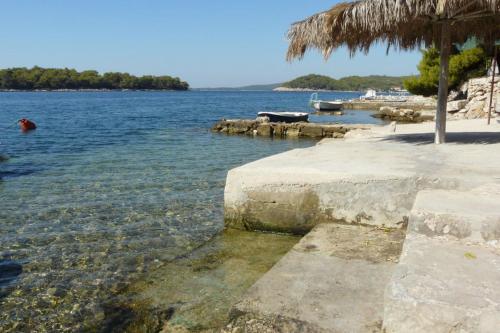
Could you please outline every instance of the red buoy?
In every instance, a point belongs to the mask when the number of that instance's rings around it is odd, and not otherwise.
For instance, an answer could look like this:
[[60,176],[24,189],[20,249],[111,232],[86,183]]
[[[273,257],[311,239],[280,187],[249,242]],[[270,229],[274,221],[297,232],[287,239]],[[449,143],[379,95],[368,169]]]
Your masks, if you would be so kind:
[[23,118],[18,121],[20,128],[23,132],[31,131],[36,129],[36,124],[33,122],[27,119]]

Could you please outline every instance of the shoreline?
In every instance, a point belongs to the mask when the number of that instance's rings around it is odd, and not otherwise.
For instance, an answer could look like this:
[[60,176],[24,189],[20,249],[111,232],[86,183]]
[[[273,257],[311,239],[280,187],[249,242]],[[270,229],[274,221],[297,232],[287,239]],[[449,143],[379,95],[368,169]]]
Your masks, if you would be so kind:
[[[469,295],[498,295],[500,289],[500,227],[500,212],[497,204],[500,199],[500,158],[496,153],[500,147],[500,125],[496,122],[488,126],[485,119],[449,121],[448,126],[448,144],[437,147],[432,144],[434,123],[402,124],[348,132],[343,140],[324,139],[311,148],[299,149],[261,159],[230,170],[227,177],[224,202],[226,227],[259,231],[274,231],[305,234],[304,238],[233,306],[231,320],[226,327],[226,333],[237,329],[247,332],[256,332],[297,327],[302,331],[326,332],[333,331],[358,331],[363,328],[404,332],[415,330],[429,331],[433,327],[442,327],[447,331],[458,325],[478,331],[478,327],[493,329],[499,324],[499,309],[493,310]],[[403,230],[405,237],[402,255],[385,250],[384,246],[400,244],[395,240],[354,239],[365,232],[350,231],[348,248],[344,251],[337,241],[338,230],[365,230],[372,236],[376,230],[388,235]],[[361,251],[373,246],[370,255],[394,253],[396,257],[378,262]],[[483,279],[480,288],[474,282],[479,271]],[[443,283],[450,287],[443,292]],[[482,321],[485,317],[497,320]]]

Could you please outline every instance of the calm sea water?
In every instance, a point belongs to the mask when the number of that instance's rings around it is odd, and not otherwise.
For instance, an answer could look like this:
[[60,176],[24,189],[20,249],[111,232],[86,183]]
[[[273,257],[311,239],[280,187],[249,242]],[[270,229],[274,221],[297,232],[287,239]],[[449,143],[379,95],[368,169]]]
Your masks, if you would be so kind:
[[[140,279],[165,263],[191,251],[212,238],[223,229],[223,188],[227,171],[232,167],[273,154],[291,149],[312,146],[315,141],[267,139],[210,134],[209,127],[220,118],[253,118],[259,110],[307,111],[308,93],[242,92],[148,92],[40,93],[0,93],[0,155],[9,159],[0,162],[0,331],[72,331],[85,329],[84,323],[89,319],[98,324],[106,315],[103,305],[135,279]],[[368,112],[349,111],[344,117],[311,117],[312,121],[337,121],[351,123],[377,123]],[[22,116],[37,122],[38,130],[24,135],[12,124]],[[360,94],[332,94],[324,94],[325,98],[354,98]]]

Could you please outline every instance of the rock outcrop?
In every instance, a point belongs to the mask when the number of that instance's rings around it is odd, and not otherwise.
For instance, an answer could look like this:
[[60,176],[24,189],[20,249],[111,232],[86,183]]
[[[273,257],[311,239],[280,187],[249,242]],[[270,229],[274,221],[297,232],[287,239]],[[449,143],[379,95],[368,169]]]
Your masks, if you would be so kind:
[[216,123],[212,128],[213,132],[223,133],[231,135],[254,135],[266,137],[289,138],[313,138],[317,139],[326,138],[343,138],[348,131],[355,130],[368,130],[373,126],[367,125],[328,124],[299,122],[295,123],[281,123],[269,122],[264,119],[259,118],[255,120],[245,120],[241,119],[229,120],[222,120]]
[[[447,110],[451,119],[468,119],[487,118],[489,109],[491,93],[491,77],[482,77],[484,78],[471,79],[463,89],[467,91],[467,99],[453,101],[449,102]],[[493,118],[500,116],[500,78],[496,77],[494,86],[493,99],[493,108],[491,114]]]
[[395,121],[405,123],[417,123],[429,120],[433,120],[435,115],[431,114],[421,111],[416,111],[412,109],[387,106],[384,106],[379,109],[379,111],[373,115],[373,117],[382,119],[390,121]]

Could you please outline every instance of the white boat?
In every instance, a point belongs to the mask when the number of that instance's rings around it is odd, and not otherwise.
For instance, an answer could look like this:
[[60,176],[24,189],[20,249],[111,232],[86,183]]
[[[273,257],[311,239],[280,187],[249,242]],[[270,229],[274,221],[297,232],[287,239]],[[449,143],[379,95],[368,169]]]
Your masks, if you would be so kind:
[[376,99],[377,97],[377,95],[376,90],[372,89],[368,89],[366,92],[366,93],[363,97],[362,95],[362,99],[368,99],[366,100]]
[[315,94],[312,94],[309,102],[310,106],[317,110],[318,111],[332,111],[341,110],[343,107],[343,102],[340,100],[331,101],[327,101],[319,100],[318,93],[313,93]]

